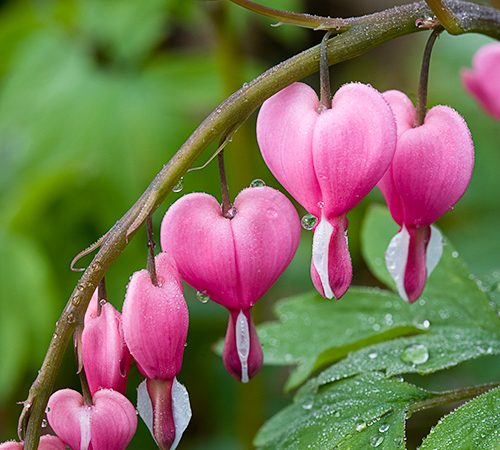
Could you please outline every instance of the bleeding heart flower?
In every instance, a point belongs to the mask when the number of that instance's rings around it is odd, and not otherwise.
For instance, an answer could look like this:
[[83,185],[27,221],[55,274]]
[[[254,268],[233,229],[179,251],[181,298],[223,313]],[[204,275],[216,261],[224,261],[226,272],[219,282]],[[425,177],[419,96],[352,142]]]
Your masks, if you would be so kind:
[[131,361],[131,357],[124,340],[121,314],[109,303],[104,303],[99,314],[97,293],[94,293],[86,313],[84,323],[84,329],[82,335],[82,359],[90,390],[93,395],[99,388],[112,389],[121,393],[125,393],[128,374]]
[[470,181],[474,162],[474,147],[468,127],[462,117],[454,110],[445,106],[436,106],[428,111],[423,125],[416,126],[416,111],[410,99],[404,94],[398,91],[387,91],[384,96],[393,109],[398,129],[398,140],[397,149],[391,166],[379,184],[394,220],[401,226],[401,230],[392,240],[386,252],[386,264],[401,297],[412,302],[421,295],[427,278],[438,263],[442,253],[442,237],[438,229],[431,225],[451,208],[463,195]]
[[234,207],[238,213],[231,219],[223,217],[220,204],[214,197],[203,193],[195,193],[184,196],[171,206],[164,217],[161,228],[161,242],[163,250],[169,252],[175,260],[182,278],[192,286],[229,310],[230,316],[223,355],[224,366],[237,380],[247,382],[262,366],[262,351],[249,310],[276,281],[292,260],[299,243],[300,233],[300,223],[298,215],[290,201],[277,190],[267,187],[256,187],[243,190],[235,199]]
[[314,232],[311,271],[312,280],[317,290],[327,298],[339,298],[347,291],[352,279],[352,266],[347,243],[347,213],[359,203],[373,188],[385,173],[392,159],[396,143],[396,128],[392,112],[380,93],[371,87],[360,83],[347,84],[340,88],[333,98],[331,110],[321,106],[314,90],[302,83],[293,83],[263,103],[257,121],[257,138],[264,160],[276,178],[305,209],[320,220]]
[[47,417],[50,425],[64,443],[74,450],[125,450],[135,433],[137,425],[137,418],[135,409],[128,399],[121,394],[112,390],[102,389],[96,392],[93,397],[92,405],[86,405],[81,394],[71,389],[65,389],[55,392],[49,399]]
[[138,388],[138,410],[161,449],[175,449],[191,417],[191,412],[187,391],[176,379],[176,375],[180,372],[187,335],[189,318],[180,280],[174,261],[164,252],[155,257],[158,286],[153,285],[148,271],[144,270],[134,273],[129,283],[123,309],[123,326],[126,343],[141,372],[147,379]]
[[472,64],[472,70],[464,69],[462,72],[462,80],[466,89],[489,114],[496,119],[500,119],[500,43],[494,42],[481,47],[474,56]]
[[[67,450],[65,445],[57,436],[45,435],[40,438],[38,450]],[[12,441],[0,444],[0,450],[24,450],[24,444]]]

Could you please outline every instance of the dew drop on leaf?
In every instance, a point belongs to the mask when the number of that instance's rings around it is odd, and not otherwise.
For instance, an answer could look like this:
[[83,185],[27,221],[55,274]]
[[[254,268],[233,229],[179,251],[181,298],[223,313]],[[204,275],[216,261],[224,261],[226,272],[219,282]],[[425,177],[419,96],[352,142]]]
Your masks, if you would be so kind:
[[427,347],[422,344],[414,344],[405,348],[401,354],[401,360],[405,362],[413,364],[418,365],[422,364],[428,361],[429,357],[429,353]]
[[370,439],[370,443],[371,447],[378,447],[383,443],[384,439],[384,437],[380,435],[375,435]]
[[307,400],[307,401],[303,403],[302,408],[306,410],[311,410],[314,404],[312,398],[311,400]]
[[366,424],[365,422],[359,422],[358,424],[357,422],[355,429],[359,432],[365,429],[367,425]]
[[375,352],[370,352],[372,353],[368,353],[370,354],[368,355],[371,360],[373,360],[377,358],[378,354]]
[[386,423],[380,425],[379,430],[382,433],[384,433],[388,431],[390,427],[390,425]]
[[302,228],[303,228],[308,231],[312,230],[315,226],[317,222],[317,218],[313,215],[311,214],[307,214],[302,217],[301,222]]
[[266,186],[266,183],[261,179],[255,179],[250,183],[250,187],[253,188],[262,187]]

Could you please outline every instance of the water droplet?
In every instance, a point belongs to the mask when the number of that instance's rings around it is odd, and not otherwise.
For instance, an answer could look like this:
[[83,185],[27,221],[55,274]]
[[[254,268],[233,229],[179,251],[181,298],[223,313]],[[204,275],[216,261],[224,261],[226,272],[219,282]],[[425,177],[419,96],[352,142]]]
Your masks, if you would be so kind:
[[45,419],[43,419],[41,423],[41,428],[46,428],[48,424],[47,420]]
[[250,187],[253,188],[262,187],[266,186],[266,183],[261,179],[255,179],[250,183]]
[[379,331],[381,329],[380,325],[375,323],[374,325],[373,323],[372,329],[375,331]]
[[279,217],[278,216],[278,212],[273,208],[268,208],[266,212],[268,217],[273,218]]
[[312,230],[315,226],[317,222],[317,218],[313,215],[311,214],[307,214],[302,217],[301,222],[302,228],[303,228],[308,231]]
[[393,318],[392,314],[388,313],[384,315],[384,322],[388,325],[392,325],[393,323]]
[[237,210],[234,206],[230,208],[226,214],[226,216],[225,217],[229,219],[233,219],[236,215],[237,214]]
[[371,352],[373,353],[369,353],[369,355],[368,355],[371,360],[373,360],[377,358],[378,356],[377,352]]
[[370,440],[370,443],[371,447],[378,447],[383,443],[384,439],[384,437],[380,435],[375,435],[377,436],[373,436]]
[[75,317],[73,313],[69,313],[67,316],[67,322],[70,323],[74,323],[75,321]]
[[334,415],[337,419],[338,418],[342,415],[341,414],[340,410],[336,410],[338,411],[335,411]]
[[172,192],[177,193],[181,192],[183,189],[183,182],[184,180],[182,176],[173,187],[172,190]]
[[77,288],[79,291],[83,291],[85,287],[83,284],[79,284],[78,283]]
[[307,400],[306,402],[302,404],[302,408],[306,410],[311,410],[313,406],[314,403],[312,399],[311,400]]
[[420,327],[424,329],[428,329],[430,326],[430,321],[428,320],[424,320],[420,325]]
[[414,344],[405,348],[402,353],[400,357],[402,361],[413,364],[418,365],[422,364],[428,361],[429,357],[429,353],[427,347],[422,344]]
[[73,297],[71,303],[73,304],[71,305],[78,306],[80,304],[81,298],[78,296],[74,296],[76,297]]
[[384,433],[388,431],[390,427],[390,425],[386,423],[380,425],[379,430],[382,433]]
[[196,295],[197,300],[204,304],[208,302],[210,299],[210,297],[208,296],[206,291],[198,291],[197,290]]
[[102,269],[102,266],[100,262],[99,261],[95,261],[97,262],[92,263],[91,267],[93,271],[98,271]]
[[355,429],[359,432],[365,429],[367,426],[365,422],[359,422],[358,424],[357,422]]
[[457,258],[459,257],[459,253],[457,251],[453,251],[451,254],[451,255],[453,258]]
[[317,202],[317,204],[318,208],[323,209],[324,205],[324,201],[321,201]]
[[102,308],[107,302],[107,300],[103,298],[99,300],[99,304]]
[[51,410],[49,406],[47,406],[45,412],[46,414],[50,412]]

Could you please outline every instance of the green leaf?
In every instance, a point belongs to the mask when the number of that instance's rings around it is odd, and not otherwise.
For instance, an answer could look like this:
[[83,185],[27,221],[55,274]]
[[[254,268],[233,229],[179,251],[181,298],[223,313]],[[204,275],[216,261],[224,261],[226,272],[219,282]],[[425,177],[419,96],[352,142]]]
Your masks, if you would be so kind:
[[412,404],[430,398],[434,395],[410,384],[394,379],[387,379],[381,374],[374,372],[328,385],[316,395],[301,399],[278,413],[263,426],[255,438],[255,446],[266,449],[299,449],[314,448],[329,449],[333,448],[348,449],[368,448],[376,442],[379,449],[403,449],[405,415]]
[[439,422],[423,442],[420,450],[467,450],[471,449],[492,450],[500,450],[500,388],[496,388],[474,399],[443,418]]
[[409,305],[394,295],[377,289],[351,288],[341,301],[334,302],[323,299],[315,292],[304,294],[279,302],[275,308],[278,321],[264,324],[259,327],[259,335],[264,349],[266,364],[277,365],[290,365],[295,364],[299,366],[291,376],[286,387],[290,389],[298,386],[317,369],[342,358],[350,352],[374,343],[387,340],[395,337],[424,332],[426,324],[417,316],[412,316]]
[[481,329],[454,327],[433,328],[429,333],[416,336],[400,338],[370,346],[352,353],[342,360],[330,367],[306,384],[300,391],[301,396],[307,395],[321,386],[341,379],[372,370],[383,371],[387,376],[391,376],[409,373],[428,374],[454,366],[462,362],[474,359],[484,355],[500,355],[500,339],[498,335]]

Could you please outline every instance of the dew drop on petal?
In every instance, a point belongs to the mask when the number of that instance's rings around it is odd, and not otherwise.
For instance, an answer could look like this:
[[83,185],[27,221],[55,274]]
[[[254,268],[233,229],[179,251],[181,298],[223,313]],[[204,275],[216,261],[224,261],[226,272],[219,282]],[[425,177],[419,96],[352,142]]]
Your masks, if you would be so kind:
[[410,363],[416,365],[423,364],[428,361],[429,357],[429,353],[427,347],[422,344],[412,344],[404,349],[400,357],[403,362]]
[[205,304],[210,300],[210,298],[207,294],[207,292],[203,290],[204,291],[197,291],[196,293],[196,297],[199,302]]
[[266,186],[266,183],[261,179],[255,179],[250,183],[250,187],[253,188],[262,187]]
[[315,226],[317,222],[317,218],[313,215],[311,214],[307,214],[302,217],[301,222],[302,228],[308,231],[311,231]]
[[184,180],[182,176],[173,187],[172,190],[172,192],[177,193],[181,192],[183,189],[183,182]]

